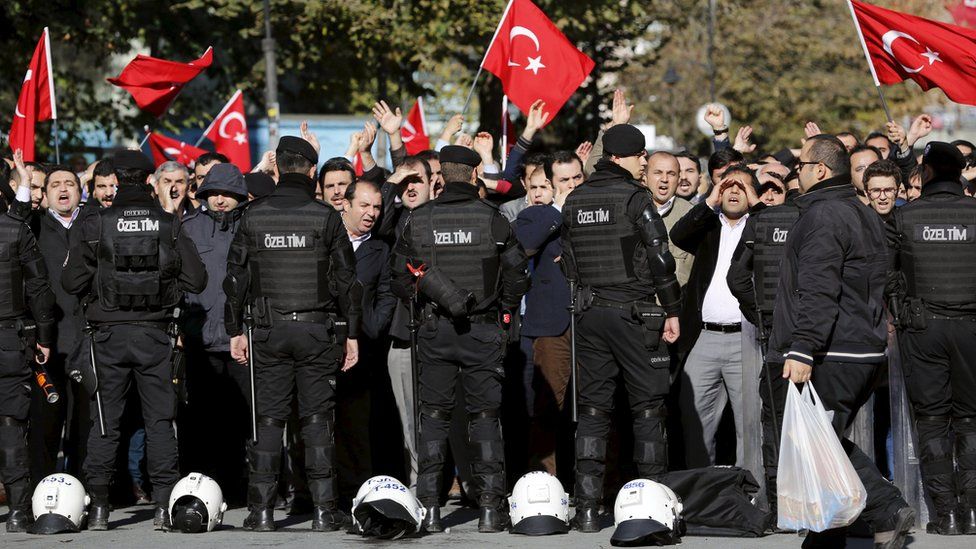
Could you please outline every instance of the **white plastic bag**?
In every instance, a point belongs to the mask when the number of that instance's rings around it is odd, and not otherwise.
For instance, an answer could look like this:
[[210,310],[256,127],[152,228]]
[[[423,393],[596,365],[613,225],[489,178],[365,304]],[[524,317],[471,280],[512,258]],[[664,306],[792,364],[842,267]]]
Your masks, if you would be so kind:
[[779,528],[791,530],[809,530],[817,532],[850,525],[865,507],[866,491],[832,427],[829,416],[811,382],[805,383],[802,395],[790,381],[785,406],[778,465],[777,491]]

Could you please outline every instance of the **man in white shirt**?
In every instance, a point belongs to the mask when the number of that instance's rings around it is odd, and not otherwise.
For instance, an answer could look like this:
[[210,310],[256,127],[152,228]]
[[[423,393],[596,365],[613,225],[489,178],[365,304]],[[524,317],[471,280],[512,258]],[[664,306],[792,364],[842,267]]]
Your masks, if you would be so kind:
[[758,203],[755,175],[746,168],[734,165],[724,172],[708,197],[675,224],[670,235],[675,246],[695,255],[695,262],[683,296],[682,327],[689,326],[687,333],[683,328],[681,348],[689,352],[681,378],[681,394],[680,399],[687,468],[711,466],[715,461],[715,435],[727,403],[731,403],[734,415],[737,445],[737,462],[742,462],[742,391],[741,314],[736,300],[729,289],[726,279],[733,252],[741,237],[750,208]]

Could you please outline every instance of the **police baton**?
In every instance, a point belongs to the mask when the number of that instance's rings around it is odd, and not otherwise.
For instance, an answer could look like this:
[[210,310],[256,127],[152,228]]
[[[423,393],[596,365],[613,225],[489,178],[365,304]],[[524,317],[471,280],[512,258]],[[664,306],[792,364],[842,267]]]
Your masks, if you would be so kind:
[[95,352],[94,337],[94,328],[88,323],[85,330],[88,334],[89,338],[90,364],[91,366],[93,386],[93,392],[96,404],[96,408],[98,417],[99,431],[101,438],[106,436],[103,405],[101,397]]
[[571,370],[570,376],[571,406],[571,418],[574,423],[578,422],[578,389],[577,378],[578,372],[576,350],[576,281],[570,278],[568,281],[571,295],[571,300],[568,309],[570,316],[570,322],[569,326],[570,334],[570,348]]
[[[758,322],[757,331],[761,362],[761,368],[764,373],[767,384],[767,389],[769,394],[772,426],[777,437],[781,436],[779,429],[775,396],[772,385],[772,377],[767,366],[766,359],[768,351],[768,339],[769,335],[766,331],[762,308],[759,298],[758,288],[753,282],[753,292],[756,305],[757,318]],[[774,444],[776,458],[778,461],[779,444]]]
[[416,302],[416,293],[410,298],[409,305],[409,311],[410,319],[408,325],[410,336],[410,350],[411,376],[413,396],[412,403],[412,411],[414,422],[414,428],[413,432],[415,449],[419,449],[420,439],[420,407],[419,402],[420,398],[419,389],[418,344],[418,337],[419,323],[416,318],[415,314]]
[[246,305],[244,320],[247,328],[246,333],[248,346],[247,355],[249,374],[249,378],[251,409],[252,438],[255,445],[258,441],[258,435],[256,401],[255,374],[253,336],[253,327],[254,321],[252,313],[251,305]]

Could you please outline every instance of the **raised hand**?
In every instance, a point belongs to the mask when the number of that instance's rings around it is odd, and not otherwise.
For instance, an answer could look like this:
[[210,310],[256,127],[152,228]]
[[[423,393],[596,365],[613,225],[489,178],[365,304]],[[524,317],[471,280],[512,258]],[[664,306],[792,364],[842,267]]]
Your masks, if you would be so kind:
[[461,114],[455,114],[449,119],[445,125],[440,138],[443,141],[449,143],[454,135],[461,131],[463,125],[464,119]]
[[612,125],[628,124],[629,122],[635,105],[627,105],[626,98],[624,92],[618,88],[614,92],[611,109],[612,119]]
[[358,145],[358,152],[363,153],[370,152],[376,138],[378,128],[369,122],[364,123],[364,129],[359,133],[360,137]]
[[537,100],[531,105],[526,118],[526,126],[521,136],[530,142],[538,130],[546,124],[550,117],[550,113],[545,111],[545,102],[541,100]]
[[309,129],[307,121],[302,121],[300,127],[301,137],[310,143],[317,153],[321,152],[320,151],[320,144],[317,138]]
[[576,150],[576,155],[580,158],[581,162],[585,165],[588,159],[592,152],[593,147],[592,143],[588,141],[585,141],[579,145]]
[[805,136],[808,139],[817,135],[820,135],[822,132],[818,125],[814,122],[810,121],[805,124],[804,128]]
[[473,148],[473,140],[470,134],[463,133],[459,133],[454,145],[462,146],[470,149]]
[[908,145],[913,146],[920,139],[929,135],[933,129],[931,116],[927,114],[922,114],[913,120],[907,134]]
[[751,142],[751,136],[753,132],[753,128],[747,125],[740,128],[737,133],[733,147],[736,150],[743,154],[750,154],[756,150],[756,145]]
[[485,164],[491,163],[493,160],[492,156],[493,152],[494,140],[492,135],[487,132],[480,132],[474,137],[473,148],[475,152],[477,152]]
[[704,117],[705,121],[710,125],[713,131],[725,128],[727,129],[728,123],[725,119],[724,112],[718,104],[712,103],[706,105]]
[[403,116],[399,107],[393,110],[382,100],[375,104],[372,110],[374,118],[385,132],[392,135],[400,130],[403,120]]

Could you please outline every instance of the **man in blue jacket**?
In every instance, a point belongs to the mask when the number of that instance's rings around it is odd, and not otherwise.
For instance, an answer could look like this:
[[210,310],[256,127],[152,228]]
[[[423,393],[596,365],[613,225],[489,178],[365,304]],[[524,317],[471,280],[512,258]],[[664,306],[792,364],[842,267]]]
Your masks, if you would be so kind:
[[229,344],[230,340],[224,328],[224,312],[225,296],[222,286],[227,267],[227,257],[247,196],[247,185],[238,167],[228,163],[220,163],[213,166],[206,175],[195,196],[201,201],[201,208],[183,219],[184,230],[195,243],[209,275],[207,287],[202,293],[186,295],[181,323],[188,364],[187,375],[188,406],[180,422],[180,439],[183,470],[202,472],[214,478],[222,487],[226,499],[243,502],[244,474],[244,443],[248,436],[248,370],[231,359]]

